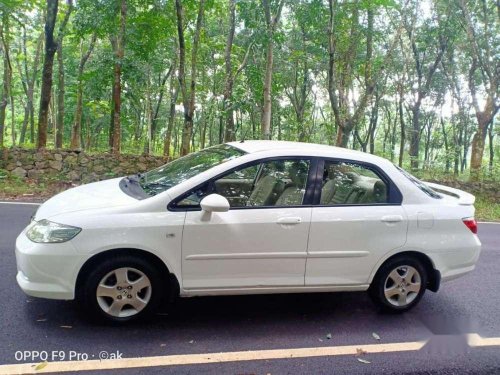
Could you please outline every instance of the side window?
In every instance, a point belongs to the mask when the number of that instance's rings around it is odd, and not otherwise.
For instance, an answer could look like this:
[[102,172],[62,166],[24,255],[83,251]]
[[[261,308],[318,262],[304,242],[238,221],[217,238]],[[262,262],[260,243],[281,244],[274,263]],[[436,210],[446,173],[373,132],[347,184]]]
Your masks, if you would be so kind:
[[206,184],[202,187],[194,191],[188,196],[176,204],[180,207],[197,207],[204,196],[214,193],[220,194],[228,199],[230,206],[234,208],[243,207],[288,206],[301,205],[304,198],[307,179],[309,171],[309,160],[273,160],[246,167],[232,172],[216,180]]
[[364,166],[354,163],[325,161],[323,176],[323,181],[320,200],[320,205],[340,205],[344,204],[348,205],[357,204],[361,205],[387,203],[388,199],[388,188],[386,184],[376,172]]

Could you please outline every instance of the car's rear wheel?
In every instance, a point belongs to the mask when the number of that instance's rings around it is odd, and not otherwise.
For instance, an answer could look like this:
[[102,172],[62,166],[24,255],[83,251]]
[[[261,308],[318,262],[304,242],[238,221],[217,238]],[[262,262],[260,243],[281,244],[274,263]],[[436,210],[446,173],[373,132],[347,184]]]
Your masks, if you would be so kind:
[[376,305],[386,311],[395,312],[403,312],[408,310],[415,306],[420,300],[425,292],[427,283],[427,274],[425,268],[419,260],[415,258],[402,256],[391,259],[382,265],[375,277],[369,289],[369,293]]
[[114,258],[106,259],[98,264],[86,277],[81,287],[80,294],[80,300],[88,312],[95,318],[108,321],[123,322],[145,317],[155,311],[161,302],[165,287],[162,283],[163,278],[157,269],[147,261],[137,257],[127,255]]

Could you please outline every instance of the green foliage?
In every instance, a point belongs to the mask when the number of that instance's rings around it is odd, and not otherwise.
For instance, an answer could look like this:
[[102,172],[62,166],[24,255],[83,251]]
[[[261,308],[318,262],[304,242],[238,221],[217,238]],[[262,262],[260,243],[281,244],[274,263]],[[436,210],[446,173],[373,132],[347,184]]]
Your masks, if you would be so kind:
[[[470,70],[476,48],[484,60],[498,63],[500,26],[494,2],[479,2],[464,0],[473,23],[478,46],[469,44],[461,2],[444,1],[359,0],[355,1],[334,1],[334,74],[341,78],[349,99],[342,111],[349,113],[355,112],[363,93],[370,89],[364,79],[368,72],[367,43],[369,37],[373,38],[371,71],[376,84],[359,121],[355,124],[348,146],[382,155],[397,163],[402,139],[404,166],[409,162],[408,151],[413,115],[410,109],[415,100],[419,83],[424,84],[426,69],[433,64],[439,42],[445,39],[446,51],[427,88],[420,116],[420,165],[423,173],[442,171],[463,179],[467,179],[472,137],[478,128],[470,93],[469,76],[476,85],[481,106],[489,89],[486,73],[480,69]],[[328,91],[329,57],[329,9],[327,0],[285,0],[281,20],[271,34],[266,26],[262,0],[236,0],[236,28],[230,56],[232,73],[237,75],[234,79],[230,110],[224,106],[223,97],[226,86],[225,52],[229,26],[229,0],[207,0],[198,54],[194,125],[192,144],[194,150],[219,143],[229,113],[233,112],[237,138],[260,138],[260,129],[267,47],[272,33],[274,49],[272,128],[272,138],[277,139],[335,144],[339,125],[335,122]],[[152,123],[152,153],[161,154],[170,114],[170,103],[177,84],[178,49],[175,1],[155,0],[127,0],[124,58],[119,61],[122,72],[122,98],[121,115],[123,152],[143,153],[148,142],[148,125]],[[107,152],[112,108],[111,96],[115,59],[109,38],[118,33],[120,0],[77,0],[63,39],[64,97],[64,146],[68,147],[75,118],[78,84],[78,67],[93,35],[97,35],[97,42],[83,72],[83,103],[82,142],[87,152]],[[0,12],[9,24],[2,23],[13,69],[10,90],[14,102],[13,111],[8,97],[6,102],[4,128],[4,145],[19,144],[24,126],[26,135],[23,147],[36,147],[29,136],[32,121],[36,132],[43,48],[39,52],[34,89],[34,118],[24,115],[28,104],[25,85],[33,74],[38,40],[43,34],[45,1],[3,0],[0,4]],[[191,53],[199,0],[182,0],[186,46],[186,81],[190,81]],[[489,167],[490,141],[487,135],[482,174],[491,177],[499,175],[500,154],[498,117],[493,120],[493,167]],[[183,127],[182,96],[177,94],[170,149],[175,156],[179,153]],[[53,98],[49,113],[49,147],[53,147],[57,113],[58,63],[56,57],[53,80]],[[425,75],[419,77],[413,56],[417,55]],[[276,13],[281,0],[269,0],[272,15]],[[3,80],[4,45],[0,42],[1,74]],[[367,15],[370,10],[374,15],[373,31],[368,26]],[[68,6],[60,1],[59,20]],[[397,48],[387,57],[387,52],[395,40]],[[238,70],[246,57],[246,65]],[[458,176],[453,175],[457,163]],[[498,77],[498,69],[491,72]]]

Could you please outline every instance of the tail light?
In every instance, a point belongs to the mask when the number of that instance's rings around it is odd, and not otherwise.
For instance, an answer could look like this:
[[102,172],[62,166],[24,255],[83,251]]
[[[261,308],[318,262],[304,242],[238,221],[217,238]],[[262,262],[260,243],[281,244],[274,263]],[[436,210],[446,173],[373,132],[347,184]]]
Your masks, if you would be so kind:
[[467,219],[463,219],[463,223],[469,228],[472,233],[477,234],[477,223],[475,219],[473,218],[465,218]]

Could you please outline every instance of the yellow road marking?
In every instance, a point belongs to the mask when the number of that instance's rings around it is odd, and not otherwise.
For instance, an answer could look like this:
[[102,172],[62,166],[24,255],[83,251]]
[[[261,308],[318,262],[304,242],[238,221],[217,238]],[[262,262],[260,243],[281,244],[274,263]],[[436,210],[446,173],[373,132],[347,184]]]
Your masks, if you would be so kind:
[[[326,356],[357,355],[357,349],[361,349],[368,354],[373,353],[385,353],[411,351],[417,351],[423,348],[427,341],[416,341],[410,342],[378,344],[304,348],[263,350],[194,354],[175,355],[129,358],[110,360],[68,361],[48,362],[46,366],[35,371],[36,363],[0,365],[0,375],[29,374],[105,370],[185,365],[191,365],[258,360],[269,360],[295,358],[321,357]],[[469,345],[473,347],[500,346],[500,337],[483,338],[476,334],[469,334],[468,339]]]
[[496,346],[500,346],[500,337],[484,338],[483,338],[477,334],[469,334],[468,337],[468,345],[472,347]]

